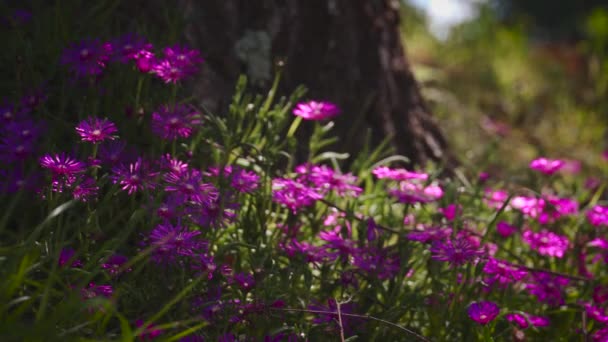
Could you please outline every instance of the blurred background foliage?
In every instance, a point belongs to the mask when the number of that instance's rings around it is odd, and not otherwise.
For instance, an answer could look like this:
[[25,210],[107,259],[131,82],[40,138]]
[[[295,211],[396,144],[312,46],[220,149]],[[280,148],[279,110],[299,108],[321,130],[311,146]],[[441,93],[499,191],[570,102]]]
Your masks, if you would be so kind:
[[[608,4],[604,1],[596,1],[442,0],[403,0],[403,38],[412,67],[434,112],[452,147],[465,165],[477,170],[486,170],[492,175],[508,177],[537,155],[580,160],[584,171],[594,169],[602,163],[601,152],[608,147]],[[441,26],[441,20],[450,22],[451,30]]]

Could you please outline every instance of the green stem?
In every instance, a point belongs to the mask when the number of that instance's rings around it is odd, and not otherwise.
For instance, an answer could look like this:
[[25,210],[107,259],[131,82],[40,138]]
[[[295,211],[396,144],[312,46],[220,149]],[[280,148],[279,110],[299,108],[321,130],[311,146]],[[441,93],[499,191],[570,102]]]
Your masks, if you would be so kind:
[[298,115],[292,123],[289,129],[286,137],[289,138],[291,138],[295,133],[302,121],[302,117],[299,116]]

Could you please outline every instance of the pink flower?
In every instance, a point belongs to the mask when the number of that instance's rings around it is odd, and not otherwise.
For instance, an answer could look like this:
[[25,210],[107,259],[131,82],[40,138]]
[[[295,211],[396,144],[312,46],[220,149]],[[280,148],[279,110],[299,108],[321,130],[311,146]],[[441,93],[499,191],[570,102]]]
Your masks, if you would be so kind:
[[505,315],[506,320],[514,323],[518,325],[522,329],[529,328],[530,324],[534,327],[546,327],[551,323],[547,317],[530,315],[531,314],[525,313],[521,314],[517,313],[511,313]]
[[438,200],[443,196],[443,191],[440,186],[433,184],[426,186],[422,184],[405,181],[401,181],[398,188],[389,189],[389,194],[398,199],[400,202],[413,204],[416,203],[426,203]]
[[509,237],[510,236],[517,231],[517,227],[514,226],[504,221],[500,221],[496,226],[496,231],[497,229],[498,234],[505,238]]
[[538,158],[530,162],[529,167],[534,170],[538,171],[547,175],[551,175],[555,173],[564,167],[565,163],[563,160],[556,159]]
[[569,242],[568,237],[559,235],[551,232],[545,229],[544,229],[539,232],[534,232],[530,230],[525,231],[522,236],[523,241],[529,245],[532,249],[536,250],[539,254],[549,256],[554,256],[558,258],[562,258],[569,247]]
[[591,225],[597,227],[604,226],[608,226],[608,206],[594,205],[587,213],[587,219]]
[[471,319],[480,324],[484,325],[490,322],[496,318],[500,312],[500,309],[496,303],[489,301],[483,301],[479,302],[475,302],[470,305],[468,309],[468,314]]
[[409,171],[405,169],[399,168],[401,169],[393,169],[383,166],[381,166],[376,168],[371,172],[379,179],[384,179],[386,178],[397,181],[401,181],[414,179],[421,180],[428,180],[428,174],[424,173],[420,173]]
[[332,118],[340,114],[340,110],[338,106],[330,102],[322,101],[309,101],[309,102],[297,104],[295,109],[293,110],[293,114],[297,116],[301,117],[306,120],[322,120]]
[[82,121],[76,126],[76,131],[81,138],[81,140],[93,143],[99,143],[105,140],[113,140],[116,138],[113,134],[117,132],[117,128],[115,124],[106,119],[101,119],[94,117],[92,117]]
[[458,266],[477,260],[483,253],[479,248],[475,246],[466,239],[462,238],[459,238],[454,240],[447,240],[443,242],[437,240],[433,243],[431,248],[432,258],[436,260],[447,262],[453,265]]
[[462,212],[462,208],[460,205],[456,204],[451,204],[443,208],[439,208],[438,211],[442,214],[443,214],[445,218],[449,221],[450,221],[454,220],[456,216],[461,214]]

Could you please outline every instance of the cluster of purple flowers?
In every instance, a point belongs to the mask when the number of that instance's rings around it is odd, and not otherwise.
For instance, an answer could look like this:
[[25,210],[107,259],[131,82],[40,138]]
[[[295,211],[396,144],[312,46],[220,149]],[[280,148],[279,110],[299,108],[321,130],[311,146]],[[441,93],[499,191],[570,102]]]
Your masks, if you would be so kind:
[[429,177],[427,173],[420,173],[408,171],[404,169],[393,169],[381,166],[375,169],[371,172],[379,179],[386,179],[398,182],[398,186],[389,189],[389,194],[398,199],[400,202],[412,204],[417,203],[427,203],[437,201],[443,197],[443,190],[438,184],[425,184]]
[[143,37],[130,33],[106,42],[96,39],[86,39],[72,44],[62,53],[61,62],[78,78],[97,78],[101,76],[110,61],[124,64],[133,61],[141,72],[154,74],[166,83],[176,83],[184,80],[196,74],[203,60],[197,50],[193,50],[183,46],[177,45],[164,48],[162,58],[157,58],[153,51],[153,46]]
[[362,189],[355,185],[357,182],[357,178],[351,174],[342,174],[324,165],[314,165],[305,164],[296,167],[296,175],[292,178],[277,178],[273,179],[273,200],[278,203],[290,209],[295,213],[301,208],[311,206],[323,198],[331,192],[334,192],[340,196],[345,197],[356,197],[361,193]]

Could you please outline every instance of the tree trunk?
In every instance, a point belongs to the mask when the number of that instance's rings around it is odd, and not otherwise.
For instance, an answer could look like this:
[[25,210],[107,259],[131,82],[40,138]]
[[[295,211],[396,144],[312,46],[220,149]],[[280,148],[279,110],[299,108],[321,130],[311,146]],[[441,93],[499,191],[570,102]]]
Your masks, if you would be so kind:
[[186,19],[186,35],[190,45],[201,50],[206,60],[203,74],[195,85],[195,92],[207,106],[217,109],[224,108],[231,94],[237,75],[245,72],[258,85],[266,87],[272,78],[273,64],[280,59],[285,64],[280,89],[286,94],[302,83],[309,89],[308,98],[327,100],[338,104],[343,110],[343,115],[336,119],[336,128],[341,139],[338,150],[354,153],[360,150],[369,131],[372,147],[390,135],[392,145],[397,153],[407,156],[413,164],[423,164],[429,160],[442,161],[451,164],[453,160],[446,148],[446,142],[423,99],[406,59],[400,37],[399,0],[180,0]]

